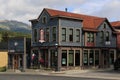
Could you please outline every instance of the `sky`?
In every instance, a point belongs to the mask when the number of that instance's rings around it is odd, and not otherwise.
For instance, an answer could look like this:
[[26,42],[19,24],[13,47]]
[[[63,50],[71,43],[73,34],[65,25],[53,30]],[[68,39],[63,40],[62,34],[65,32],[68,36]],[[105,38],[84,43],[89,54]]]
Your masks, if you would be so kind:
[[60,10],[65,11],[65,7],[66,8],[68,9],[68,12],[72,12],[74,13],[90,15],[95,16],[108,18],[109,22],[116,21],[120,20],[120,0],[0,0],[0,20],[15,20],[23,22],[30,24],[29,20],[38,18],[38,17],[43,9],[44,8],[48,8]]

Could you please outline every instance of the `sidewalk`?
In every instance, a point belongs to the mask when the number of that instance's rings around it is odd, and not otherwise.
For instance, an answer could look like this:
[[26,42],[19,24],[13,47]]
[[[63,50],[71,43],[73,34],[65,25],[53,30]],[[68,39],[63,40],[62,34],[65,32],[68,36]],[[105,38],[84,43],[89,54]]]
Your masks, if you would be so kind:
[[[48,70],[40,70],[36,69],[38,70],[28,69],[24,72],[17,71],[15,72],[4,72],[5,75],[6,74],[23,74],[38,75],[42,75],[57,76],[62,76],[73,77],[77,77],[90,78],[94,78],[109,79],[116,80],[120,80],[120,72],[118,73],[115,72],[110,69],[105,69],[91,70],[69,70],[57,72]],[[3,73],[0,73],[1,74],[3,74]]]

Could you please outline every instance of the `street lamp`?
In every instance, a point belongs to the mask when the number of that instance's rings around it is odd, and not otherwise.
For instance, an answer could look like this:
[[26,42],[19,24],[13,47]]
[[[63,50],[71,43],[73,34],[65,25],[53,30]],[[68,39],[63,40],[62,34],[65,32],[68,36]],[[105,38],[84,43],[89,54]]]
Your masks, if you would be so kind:
[[55,47],[55,71],[58,71],[58,44],[56,42]]

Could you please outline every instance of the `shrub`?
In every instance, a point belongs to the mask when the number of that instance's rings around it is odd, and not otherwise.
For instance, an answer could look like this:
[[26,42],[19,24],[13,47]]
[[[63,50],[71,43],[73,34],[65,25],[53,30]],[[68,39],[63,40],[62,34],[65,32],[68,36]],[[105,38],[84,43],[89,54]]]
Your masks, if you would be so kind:
[[0,67],[0,72],[5,72],[6,71],[6,67],[4,66],[5,67]]

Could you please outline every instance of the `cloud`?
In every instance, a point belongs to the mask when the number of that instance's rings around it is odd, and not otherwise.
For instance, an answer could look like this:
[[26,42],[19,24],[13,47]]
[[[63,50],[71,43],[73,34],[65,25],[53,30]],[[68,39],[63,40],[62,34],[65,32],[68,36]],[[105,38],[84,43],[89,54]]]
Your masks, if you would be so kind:
[[108,1],[105,5],[104,3],[104,7],[103,5],[99,11],[94,11],[93,14],[99,16],[108,18],[110,21],[119,20],[120,20],[120,14],[119,16],[120,12],[120,8],[119,10],[120,2],[120,0],[111,0],[113,1]]
[[71,0],[0,0],[0,18],[1,20],[5,19],[12,20],[16,20],[24,22],[29,23],[28,20],[37,18],[43,9],[44,8],[50,8],[60,10],[65,10],[63,9],[68,8],[68,11],[71,12],[81,13],[83,14],[94,15],[102,17],[109,17],[107,18],[112,19],[114,17],[116,19],[118,19],[119,13],[120,11],[118,10],[120,3],[120,1],[118,0],[73,0],[75,1]]

